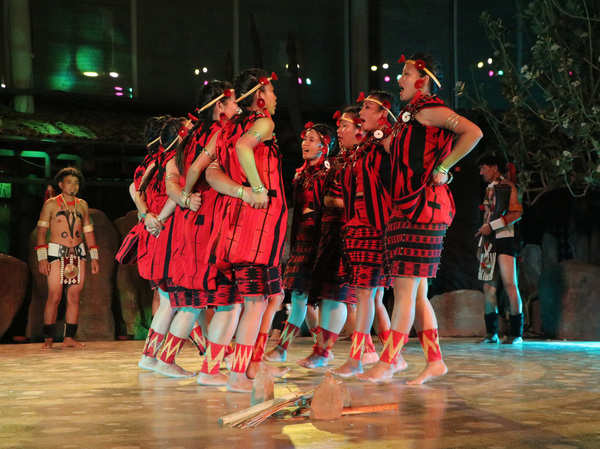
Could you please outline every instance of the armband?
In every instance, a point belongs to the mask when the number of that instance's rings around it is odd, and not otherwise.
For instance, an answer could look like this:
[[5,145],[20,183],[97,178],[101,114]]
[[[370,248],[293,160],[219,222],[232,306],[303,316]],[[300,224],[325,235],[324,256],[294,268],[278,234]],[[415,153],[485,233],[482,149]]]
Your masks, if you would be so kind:
[[36,246],[35,249],[38,261],[47,260],[48,256],[48,245],[46,244],[44,245]]
[[457,114],[453,114],[447,118],[445,122],[445,127],[450,130],[454,132],[459,123],[460,116]]
[[144,220],[147,215],[147,212],[138,212],[138,221],[140,221]]
[[216,155],[211,153],[204,147],[202,149],[202,153],[204,154],[212,161],[216,160]]
[[84,225],[83,227],[83,231],[84,233],[93,232],[94,228],[93,224],[88,224],[90,225]]
[[90,258],[93,260],[98,260],[99,258],[98,247],[96,246],[93,246],[89,247]]
[[501,228],[506,226],[502,217],[492,221],[489,223],[492,230],[496,231],[497,230]]
[[40,220],[37,222],[37,226],[40,227],[47,228],[49,227],[49,223],[48,221]]
[[442,173],[448,175],[449,171],[449,170],[444,167],[444,166],[440,164],[434,169],[434,173]]
[[262,184],[257,187],[252,187],[252,191],[255,193],[260,193],[264,191],[265,189],[264,184],[263,186]]
[[249,134],[256,138],[259,143],[262,139],[262,136],[258,131],[254,130],[249,130],[248,133]]
[[244,190],[244,186],[242,185],[241,184],[237,191],[236,196],[238,198],[243,200]]
[[181,195],[181,200],[184,208],[189,208],[190,197],[190,193],[189,193],[184,190],[182,190]]

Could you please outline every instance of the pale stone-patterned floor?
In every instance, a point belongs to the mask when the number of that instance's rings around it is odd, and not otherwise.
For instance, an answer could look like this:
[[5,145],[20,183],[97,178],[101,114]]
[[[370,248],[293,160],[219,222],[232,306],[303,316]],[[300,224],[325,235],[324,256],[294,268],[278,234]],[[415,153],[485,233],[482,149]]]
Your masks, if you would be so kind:
[[[482,449],[545,449],[600,448],[600,343],[527,342],[521,349],[503,346],[482,346],[469,339],[441,340],[450,374],[424,387],[406,387],[403,381],[416,375],[423,366],[422,352],[416,340],[412,339],[404,355],[411,366],[390,384],[374,385],[347,381],[354,405],[399,401],[399,411],[349,417],[325,422],[303,419],[271,420],[252,430],[221,428],[216,424],[218,416],[249,406],[250,396],[196,385],[194,380],[172,380],[139,370],[136,365],[143,342],[89,342],[85,350],[63,349],[40,351],[41,344],[0,346],[0,448],[121,448],[245,448],[307,448]],[[276,394],[313,387],[320,381],[324,370],[310,371],[299,367],[294,363],[310,351],[311,341],[301,338],[292,348],[288,364],[292,371],[282,383],[276,384]],[[199,369],[200,359],[189,344],[178,359],[186,368]],[[336,344],[334,366],[341,364],[350,346],[346,340]]]

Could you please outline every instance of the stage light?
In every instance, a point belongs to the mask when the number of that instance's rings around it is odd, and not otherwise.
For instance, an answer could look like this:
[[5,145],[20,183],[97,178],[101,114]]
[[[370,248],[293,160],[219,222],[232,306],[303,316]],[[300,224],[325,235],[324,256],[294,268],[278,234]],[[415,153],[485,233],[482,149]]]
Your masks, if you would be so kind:
[[98,77],[98,73],[97,72],[87,71],[82,73],[84,74],[83,75],[87,77]]
[[397,81],[399,81],[402,75],[400,74],[399,73],[396,77]]
[[109,72],[109,76],[113,78],[117,78],[119,77],[119,73],[117,72],[111,71],[113,72]]
[[208,81],[206,79],[203,84],[206,85],[208,85]]
[[196,75],[199,75],[200,73],[200,69],[196,68],[194,71],[195,76]]
[[383,65],[382,63],[382,68],[387,70],[389,68],[389,64],[385,63]]
[[374,72],[378,70],[378,66],[374,65],[371,66],[371,71],[375,71]]
[[310,78],[306,78],[306,85],[311,85],[312,83],[311,79]]
[[203,67],[202,70],[203,73],[207,73],[208,71],[207,67]]
[[386,75],[384,78],[384,81],[387,82],[385,83],[390,82],[390,77]]
[[503,76],[504,74],[503,70],[498,70],[498,72],[497,72],[499,76]]
[[493,60],[492,58],[488,58],[487,61],[488,64],[492,64]]
[[119,86],[115,86],[114,89],[116,91],[122,91],[123,89],[123,88]]
[[494,75],[494,71],[492,70],[491,70],[488,72],[488,76],[491,77],[495,76]]
[[115,95],[118,96],[123,96],[123,92],[115,92]]
[[1,83],[0,86],[2,88],[6,88],[6,84],[5,83]]
[[479,61],[477,64],[477,68],[481,68],[479,69],[483,68],[484,64],[482,61]]
[[285,64],[285,68],[288,69],[289,68],[289,64]]
[[297,80],[299,85],[301,85],[303,82],[302,78],[300,77],[299,76]]
[[129,92],[132,93],[133,92],[133,88],[129,87]]

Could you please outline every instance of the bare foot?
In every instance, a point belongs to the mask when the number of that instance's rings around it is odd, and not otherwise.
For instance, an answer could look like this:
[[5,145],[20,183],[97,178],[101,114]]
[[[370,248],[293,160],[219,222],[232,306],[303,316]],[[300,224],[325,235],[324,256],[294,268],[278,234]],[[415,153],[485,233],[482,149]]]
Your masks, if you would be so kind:
[[289,372],[290,368],[286,367],[281,367],[270,365],[265,363],[265,365],[270,375],[276,378],[282,378],[283,376]]
[[47,338],[49,339],[45,339],[42,348],[41,348],[42,350],[53,349],[53,339],[51,338]]
[[156,364],[156,358],[151,357],[144,355],[142,355],[138,363],[138,367],[146,370],[150,370],[153,371]]
[[264,360],[268,361],[277,362],[285,362],[287,358],[287,351],[283,349],[279,346],[276,346],[274,349],[264,354]]
[[154,367],[154,371],[159,374],[163,375],[167,377],[178,378],[184,378],[196,376],[195,372],[188,371],[179,366],[175,363],[171,364],[168,364],[158,359]]
[[227,376],[219,372],[219,373],[213,375],[200,372],[197,377],[197,382],[199,385],[212,386],[222,386],[226,385],[228,380]]
[[330,371],[335,375],[340,377],[345,378],[351,377],[363,372],[362,362],[351,358],[349,358],[344,364],[337,368]]
[[301,366],[311,369],[316,368],[329,366],[328,365],[330,358],[321,356],[313,352],[307,357],[296,362]]
[[270,375],[276,378],[280,378],[284,376],[290,369],[286,367],[279,367],[267,364],[263,362],[251,362],[248,367],[246,374],[249,379],[254,379],[259,371],[261,364],[264,364],[265,368],[266,368]]
[[227,384],[227,389],[228,391],[244,393],[252,393],[253,381],[247,377],[245,373],[241,373],[231,372],[228,379]]
[[394,370],[394,366],[385,362],[380,361],[363,373],[357,375],[357,378],[364,381],[377,382],[384,382],[388,381],[393,378]]
[[446,364],[441,360],[436,361],[428,363],[424,369],[419,375],[418,377],[414,379],[407,382],[408,385],[420,385],[434,378],[442,376],[446,374],[448,370]]
[[361,361],[363,365],[372,364],[373,364],[379,361],[379,357],[377,353],[378,352],[366,352],[364,353]]
[[233,353],[232,353],[223,358],[223,363],[224,363],[227,370],[231,372],[233,360]]
[[70,337],[65,337],[63,343],[63,347],[72,347],[80,349],[83,349],[85,346],[85,344],[81,343]]

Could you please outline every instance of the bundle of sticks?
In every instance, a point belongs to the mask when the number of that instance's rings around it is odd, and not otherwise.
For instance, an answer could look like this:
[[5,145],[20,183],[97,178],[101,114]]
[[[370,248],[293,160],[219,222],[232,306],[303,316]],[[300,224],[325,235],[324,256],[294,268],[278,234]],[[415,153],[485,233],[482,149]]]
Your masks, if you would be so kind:
[[257,404],[249,408],[227,415],[220,417],[218,421],[220,425],[225,426],[227,425],[243,429],[254,427],[262,423],[276,413],[286,408],[292,407],[303,408],[307,408],[309,401],[313,398],[314,388],[303,392],[293,393],[289,393],[281,397],[277,398]]

